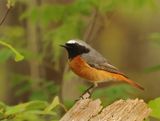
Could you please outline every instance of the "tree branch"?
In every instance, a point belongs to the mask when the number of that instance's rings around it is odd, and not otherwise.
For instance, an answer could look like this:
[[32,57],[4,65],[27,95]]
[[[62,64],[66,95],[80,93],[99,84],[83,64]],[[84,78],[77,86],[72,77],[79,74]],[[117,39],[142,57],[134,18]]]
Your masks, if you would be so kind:
[[103,109],[100,99],[93,100],[91,99],[81,99],[62,117],[60,121],[142,121],[150,115],[151,109],[148,108],[146,104],[143,100],[136,99],[132,100],[133,99],[123,100],[119,100],[108,106]]

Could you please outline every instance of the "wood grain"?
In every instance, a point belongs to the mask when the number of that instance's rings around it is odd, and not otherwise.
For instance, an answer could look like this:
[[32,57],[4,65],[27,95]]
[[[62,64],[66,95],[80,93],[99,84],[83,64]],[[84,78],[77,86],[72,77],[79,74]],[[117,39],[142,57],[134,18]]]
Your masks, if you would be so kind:
[[87,99],[81,99],[63,116],[60,121],[142,121],[150,115],[151,109],[149,109],[144,101],[139,99],[135,99],[119,100],[104,108],[103,107],[101,104],[101,103],[100,99],[93,100],[89,98],[85,98]]

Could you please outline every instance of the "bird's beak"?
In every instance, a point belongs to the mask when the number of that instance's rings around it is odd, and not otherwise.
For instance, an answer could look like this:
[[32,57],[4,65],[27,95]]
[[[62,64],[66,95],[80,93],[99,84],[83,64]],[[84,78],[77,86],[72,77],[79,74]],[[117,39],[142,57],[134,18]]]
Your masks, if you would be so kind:
[[67,46],[65,45],[60,45],[60,47],[67,48]]

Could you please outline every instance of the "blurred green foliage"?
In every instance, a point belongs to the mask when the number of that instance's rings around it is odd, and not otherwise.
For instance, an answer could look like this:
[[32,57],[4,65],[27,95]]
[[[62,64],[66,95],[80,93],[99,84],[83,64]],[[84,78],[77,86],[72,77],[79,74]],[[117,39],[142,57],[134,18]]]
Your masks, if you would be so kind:
[[[135,91],[136,89],[131,87],[130,85],[126,84],[122,84],[118,85],[118,84],[116,85],[109,86],[106,88],[107,87],[103,88],[100,88],[95,90],[92,96],[95,99],[100,98],[102,101],[104,106],[111,104],[114,101],[120,99],[126,99],[130,97],[130,98],[136,96],[134,95],[136,91]],[[79,89],[81,92],[82,93],[88,88],[85,86],[80,86]]]
[[[26,8],[19,18],[21,21],[24,20],[31,20],[35,25],[35,23],[42,27],[42,34],[43,46],[45,46],[41,48],[45,49],[50,44],[53,46],[51,54],[54,62],[58,62],[57,60],[59,59],[61,54],[61,50],[57,45],[61,44],[65,42],[69,39],[72,38],[76,38],[83,39],[83,37],[84,31],[87,25],[90,21],[86,21],[95,8],[96,9],[101,13],[105,13],[117,9],[125,9],[123,8],[129,9],[128,6],[131,6],[139,8],[150,5],[150,6],[155,5],[154,0],[140,0],[142,1],[136,0],[125,0],[121,1],[117,0],[110,0],[106,1],[104,0],[100,1],[96,0],[87,0],[89,1],[81,0],[76,0],[70,4],[46,4],[46,3],[40,6],[36,6],[32,8]],[[2,32],[1,35],[3,35],[2,39],[7,37],[7,41],[5,38],[6,42],[13,43],[19,39],[19,43],[17,43],[22,52],[29,58],[38,56],[41,60],[44,56],[45,52],[40,55],[35,55],[26,48],[24,48],[24,44],[26,41],[25,37],[24,32],[26,32],[22,26],[14,26],[10,27],[5,27]],[[14,5],[16,1],[23,4],[30,5],[30,1],[22,0],[8,0],[8,4],[12,6]],[[55,24],[59,24],[57,27],[51,28],[48,26],[54,26]]]
[[[15,6],[16,8],[16,2],[20,5],[26,6],[25,8],[18,17],[19,21],[26,24],[29,20],[33,25],[37,25],[41,30],[40,37],[42,41],[40,45],[41,51],[38,53],[33,53],[28,47],[30,43],[28,43],[27,32],[25,25],[18,24],[13,26],[8,25],[1,26],[0,33],[0,44],[8,48],[0,48],[0,63],[7,62],[13,54],[14,52],[16,61],[23,60],[23,54],[25,58],[24,61],[28,61],[35,60],[43,65],[44,63],[45,56],[49,54],[51,63],[52,64],[54,63],[53,67],[49,65],[52,70],[56,71],[56,75],[60,70],[54,69],[61,66],[59,62],[62,54],[62,51],[58,45],[64,43],[71,38],[75,38],[84,39],[85,30],[90,22],[91,15],[96,9],[99,15],[104,15],[108,12],[111,12],[115,10],[131,11],[134,12],[146,7],[155,8],[155,0],[102,0],[75,0],[68,4],[59,4],[61,3],[50,4],[46,3],[41,5],[37,5],[30,8],[31,0],[7,0],[7,7],[9,8]],[[56,119],[59,116],[55,113],[59,111],[52,110],[58,105],[61,105],[57,96],[50,105],[46,100],[51,100],[52,96],[58,95],[61,86],[53,82],[56,80],[48,80],[43,77],[37,78],[40,80],[42,80],[39,88],[35,90],[31,90],[33,83],[37,79],[33,78],[30,78],[30,75],[26,75],[19,73],[13,72],[11,78],[10,83],[12,84],[12,88],[16,90],[15,91],[14,96],[21,101],[20,97],[25,94],[29,94],[28,98],[28,102],[19,104],[14,106],[9,106],[1,102],[0,105],[0,119],[3,119],[5,121],[43,121]],[[101,98],[104,105],[108,105],[115,100],[122,98],[124,99],[132,96],[133,92],[136,92],[130,86],[126,85],[116,85],[103,89],[99,89],[94,93],[93,98]],[[153,102],[149,102],[149,106],[155,110],[155,113],[153,112],[152,116],[159,117],[159,113],[155,106],[157,103],[157,101]],[[153,40],[160,44],[160,38],[159,33],[155,33],[149,37]],[[69,100],[64,103],[69,107],[73,106],[74,100]],[[63,77],[71,80],[72,76],[68,73],[64,73]],[[78,88],[81,93],[87,88],[83,86]],[[154,71],[160,69],[159,65],[149,70]],[[50,47],[49,51],[46,50]]]
[[134,93],[135,95],[135,91],[130,85],[124,84],[120,84],[122,85],[115,85],[108,87],[104,89],[100,89],[96,91],[93,95],[93,98],[101,98],[104,105],[106,105],[110,104],[116,100],[123,99],[131,98],[135,96]]
[[54,119],[57,114],[54,110],[56,106],[60,105],[59,98],[57,97],[55,97],[52,102],[53,103],[49,103],[45,101],[37,101],[39,100],[31,101],[26,103],[22,103],[14,106],[8,106],[5,104],[1,102],[0,103],[0,120],[7,121],[23,121],[25,120],[34,121],[36,120],[43,121],[47,118],[51,118],[52,116],[52,120],[54,116]]
[[[149,39],[151,41],[157,45],[158,45],[159,48],[160,46],[160,33],[155,32],[155,33],[150,34]],[[156,65],[151,67],[150,67],[146,69],[145,68],[145,72],[151,73],[149,72],[155,72],[160,71],[160,65]]]
[[149,101],[148,106],[152,109],[151,116],[156,118],[159,119],[160,119],[160,97],[157,98],[153,100]]
[[[155,119],[160,119],[160,97],[157,98],[153,100],[149,101],[148,105],[151,109],[152,111],[150,115],[152,117],[157,118]],[[160,47],[160,33],[155,33],[157,32],[153,33],[149,36],[149,40],[150,40],[154,43]],[[154,72],[160,71],[160,65],[155,65],[157,66],[153,66],[151,67],[146,69],[145,71],[149,73]]]
[[17,98],[22,96],[28,93],[30,93],[29,100],[51,100],[52,98],[51,94],[52,95],[57,95],[59,91],[59,86],[52,81],[46,80],[42,80],[41,87],[41,88],[35,90],[31,90],[33,81],[29,76],[22,75],[14,73],[13,72],[12,79],[13,81],[11,83],[16,89],[14,90],[16,90],[14,94],[15,97]]

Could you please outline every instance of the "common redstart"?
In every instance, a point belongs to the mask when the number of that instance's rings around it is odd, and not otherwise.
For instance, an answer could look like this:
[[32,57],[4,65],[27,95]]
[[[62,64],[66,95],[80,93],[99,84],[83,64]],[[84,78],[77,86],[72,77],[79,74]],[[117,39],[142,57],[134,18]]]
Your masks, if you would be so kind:
[[118,69],[112,65],[99,53],[89,45],[85,42],[80,40],[69,40],[69,41],[64,44],[66,45],[60,45],[63,47],[67,50],[68,54],[69,62],[69,66],[74,73],[94,84],[96,87],[98,83],[113,81],[122,82],[123,82],[127,83],[133,86],[142,90],[144,90],[144,88],[137,83],[131,80],[123,73]]

